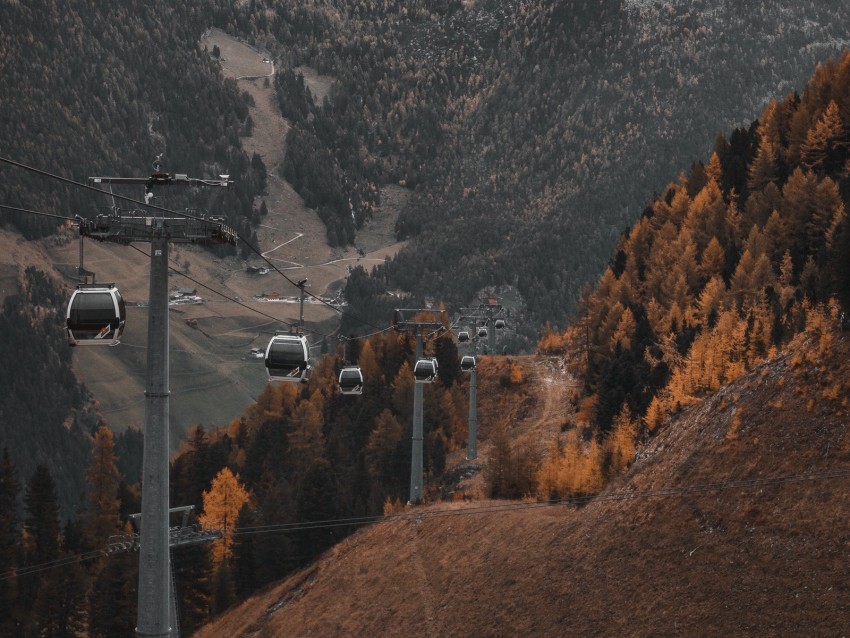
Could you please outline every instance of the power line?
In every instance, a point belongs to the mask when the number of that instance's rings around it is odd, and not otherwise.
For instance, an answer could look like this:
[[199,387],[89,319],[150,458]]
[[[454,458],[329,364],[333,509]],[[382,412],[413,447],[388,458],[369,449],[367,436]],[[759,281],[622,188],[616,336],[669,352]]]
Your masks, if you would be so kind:
[[75,221],[71,217],[47,213],[32,210],[3,204],[0,204],[0,208],[18,212],[26,213],[36,215],[58,219],[68,221]]
[[[274,322],[293,327],[297,324],[272,316],[261,311],[218,291],[169,265],[170,270],[203,288]],[[6,209],[18,212],[48,217],[72,222],[76,220],[71,217],[47,213],[24,208],[0,204],[0,208]],[[349,341],[365,339],[392,330],[392,325],[385,328],[379,329],[375,332],[355,337],[341,337]],[[335,335],[322,333],[312,329],[306,329],[302,328],[305,332],[329,339]],[[340,310],[319,297],[305,292],[309,295],[328,305],[341,314],[350,314]],[[166,211],[175,214],[192,219],[202,219],[191,215],[174,211]],[[130,247],[150,258],[150,255],[131,243]],[[282,275],[291,283],[288,277]],[[311,348],[316,346],[311,344]],[[101,193],[105,192],[97,190]]]
[[[286,324],[293,327],[294,324],[267,314],[250,306],[208,286],[171,266],[168,267],[171,271],[183,277],[197,285],[234,303],[273,321]],[[150,255],[136,246],[131,244],[130,246],[145,256],[150,257]],[[328,337],[320,333],[316,333],[321,336]]]
[[[337,527],[362,526],[377,522],[398,523],[451,516],[490,514],[562,506],[577,506],[595,502],[613,502],[642,499],[678,497],[693,493],[720,492],[732,490],[753,489],[799,482],[843,479],[850,478],[850,469],[823,472],[759,478],[731,480],[685,486],[642,491],[622,491],[528,503],[510,502],[449,510],[431,510],[407,512],[390,516],[380,515],[311,521],[296,523],[285,523],[235,528],[233,536],[272,533],[285,533]],[[26,575],[80,561],[89,560],[107,554],[106,550],[95,550],[85,554],[65,557],[45,563],[25,567],[0,574],[0,582],[22,575]]]
[[105,550],[95,550],[83,554],[66,556],[47,562],[35,565],[21,567],[17,569],[8,571],[0,575],[0,583],[15,577],[28,575],[56,568],[62,567],[79,562],[84,562],[107,554]]
[[329,306],[342,315],[350,317],[358,323],[364,325],[380,330],[382,329],[368,321],[356,316],[349,312],[345,312],[318,296],[305,290],[303,286],[299,286],[267,258],[255,247],[240,237],[247,247],[258,256],[274,270],[278,273],[288,282],[300,290],[303,294],[316,300],[325,305]]
[[279,533],[333,527],[365,525],[377,521],[398,522],[413,519],[471,514],[480,514],[558,506],[576,506],[598,501],[607,502],[654,498],[665,498],[681,496],[686,494],[741,489],[751,489],[794,482],[841,479],[850,477],[850,470],[838,470],[830,472],[735,480],[635,492],[623,491],[542,501],[531,503],[508,503],[453,510],[436,510],[406,513],[390,516],[370,516],[297,523],[286,523],[240,528],[235,529],[234,535],[246,534]]
[[[185,212],[174,211],[157,205],[144,202],[125,196],[105,191],[77,181],[0,156],[0,161],[25,170],[78,187],[101,194],[105,194],[118,199],[166,213],[200,221],[207,221],[202,218]],[[331,308],[342,315],[349,317],[358,323],[380,330],[381,328],[349,312],[344,311],[318,296],[304,290],[304,294]],[[237,238],[289,283],[294,286],[300,288],[297,284],[267,258],[255,247],[237,233]]]

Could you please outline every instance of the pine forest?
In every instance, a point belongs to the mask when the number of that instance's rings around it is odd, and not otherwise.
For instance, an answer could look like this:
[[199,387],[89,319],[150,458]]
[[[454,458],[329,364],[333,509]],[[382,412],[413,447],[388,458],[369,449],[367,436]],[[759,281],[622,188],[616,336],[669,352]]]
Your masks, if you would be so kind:
[[[479,356],[482,462],[468,459],[471,377],[460,361],[467,352],[450,320],[424,336],[424,357],[433,357],[440,376],[422,391],[423,500],[427,505],[471,501],[475,474],[481,501],[581,507],[627,481],[640,456],[682,425],[696,405],[732,411],[721,441],[739,443],[748,427],[746,411],[733,405],[742,394],[766,391],[769,366],[779,361],[817,390],[800,394],[802,419],[823,424],[847,415],[850,382],[838,358],[850,323],[850,49],[850,11],[838,0],[793,2],[570,0],[348,0],[151,3],[2,2],[0,85],[5,89],[0,124],[0,223],[14,254],[0,263],[0,636],[131,636],[137,624],[139,558],[131,548],[141,509],[143,432],[137,423],[118,425],[91,390],[78,352],[68,347],[65,312],[76,272],[43,256],[69,244],[74,221],[103,213],[106,197],[77,186],[91,175],[145,175],[158,156],[183,174],[228,175],[233,185],[219,194],[193,188],[168,200],[171,208],[187,209],[199,200],[237,232],[241,242],[202,253],[218,272],[197,285],[224,285],[223,263],[251,264],[288,244],[269,233],[270,192],[281,193],[317,218],[329,264],[359,252],[334,290],[310,293],[334,295],[338,315],[308,323],[321,336],[308,383],[264,382],[234,418],[194,424],[172,440],[168,482],[171,507],[192,507],[187,526],[221,532],[213,542],[171,549],[180,633],[187,636],[294,575],[302,579],[286,600],[295,604],[329,555],[370,523],[409,513],[417,339],[413,332],[384,329],[396,307],[441,309],[454,318],[489,295],[515,298],[499,348]],[[224,71],[221,49],[200,44],[212,29],[253,50],[272,71],[251,89],[272,91],[283,151],[278,158],[251,153],[256,96]],[[383,221],[393,193],[401,201],[390,232],[396,252],[367,260],[364,238]],[[189,315],[171,314],[199,339],[264,340],[272,327],[200,329]],[[348,365],[363,373],[362,396],[341,394],[337,375]],[[181,252],[182,273],[201,278],[200,250]],[[562,387],[540,389],[543,369],[556,370]],[[781,380],[763,409],[783,411]],[[314,77],[327,78],[327,93],[318,97]],[[700,533],[723,533],[722,524],[705,523]],[[181,336],[172,349],[191,360]]]

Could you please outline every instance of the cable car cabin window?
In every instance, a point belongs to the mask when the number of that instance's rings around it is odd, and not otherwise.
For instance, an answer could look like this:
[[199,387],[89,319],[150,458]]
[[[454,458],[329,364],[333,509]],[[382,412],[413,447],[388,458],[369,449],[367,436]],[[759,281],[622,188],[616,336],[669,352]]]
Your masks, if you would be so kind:
[[78,326],[89,325],[98,325],[99,328],[105,323],[111,323],[116,317],[112,296],[108,293],[88,293],[78,296],[71,309],[71,320],[73,324]]
[[269,352],[269,357],[273,362],[289,363],[293,362],[298,363],[303,359],[303,348],[300,343],[292,343],[285,342],[281,343],[273,343]]
[[421,359],[415,364],[414,371],[415,383],[433,383],[436,379],[438,373],[437,370],[437,362],[433,359]]
[[363,386],[363,379],[361,370],[358,368],[345,368],[341,370],[338,381],[339,389],[342,394],[362,394]]
[[126,320],[126,310],[124,301],[116,288],[94,290],[82,288],[78,288],[71,297],[66,318],[66,326],[70,345],[118,345]]
[[306,379],[308,368],[308,359],[306,339],[297,337],[273,337],[269,344],[265,359],[265,363],[270,380],[302,381]]

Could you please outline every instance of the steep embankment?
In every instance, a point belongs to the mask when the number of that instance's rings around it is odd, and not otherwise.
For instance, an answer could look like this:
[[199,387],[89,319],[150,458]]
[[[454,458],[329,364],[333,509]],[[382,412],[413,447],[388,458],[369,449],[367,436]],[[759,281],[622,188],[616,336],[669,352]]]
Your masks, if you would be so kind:
[[850,513],[850,455],[844,362],[850,353],[850,337],[840,335],[799,345],[680,415],[643,448],[628,475],[584,506],[497,502],[434,505],[370,526],[337,546],[313,566],[247,601],[201,631],[198,636],[242,636],[313,635],[380,636],[749,635],[841,635],[850,622],[847,518]]

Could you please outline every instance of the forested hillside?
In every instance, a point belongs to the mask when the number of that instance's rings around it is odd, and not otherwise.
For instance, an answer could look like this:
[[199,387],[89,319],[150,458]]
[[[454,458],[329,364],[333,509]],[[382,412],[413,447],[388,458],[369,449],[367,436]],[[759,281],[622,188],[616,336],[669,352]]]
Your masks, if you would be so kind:
[[277,3],[264,12],[252,9],[229,27],[270,48],[286,67],[305,63],[337,79],[326,103],[316,105],[293,74],[279,78],[283,111],[293,122],[285,175],[324,212],[331,242],[350,242],[356,226],[368,221],[379,184],[397,180],[416,190],[413,201],[398,221],[398,236],[415,238],[407,249],[377,274],[388,285],[443,299],[454,306],[465,304],[485,285],[516,284],[528,302],[532,326],[565,325],[584,285],[599,274],[621,230],[638,218],[642,204],[684,167],[705,156],[716,134],[753,119],[767,101],[801,85],[818,62],[838,53],[849,38],[847,6],[842,1],[751,3],[745,8],[734,2],[640,2],[561,0],[554,2],[362,2],[338,0],[328,3]]
[[[64,291],[50,278],[34,267],[29,267],[19,275],[16,292],[5,297],[0,315],[0,361],[6,362],[0,368],[0,448],[5,449],[16,462],[22,478],[31,476],[39,463],[51,467],[55,478],[60,479],[62,511],[65,517],[73,517],[83,491],[82,469],[87,459],[89,444],[89,429],[96,418],[84,389],[75,377],[71,365],[71,354],[66,345],[63,305]],[[25,365],[11,365],[18,360]]]
[[[833,557],[847,541],[835,523],[846,513],[847,444],[847,309],[850,302],[850,231],[845,210],[850,187],[850,52],[819,66],[803,90],[769,102],[755,123],[716,138],[709,157],[668,185],[621,238],[600,281],[581,298],[579,318],[565,332],[549,331],[539,345],[542,351],[560,354],[582,382],[577,414],[565,422],[546,455],[536,458],[523,449],[493,451],[488,470],[497,464],[522,487],[518,493],[557,505],[581,505],[562,513],[525,511],[487,517],[487,507],[438,506],[375,527],[326,554],[323,560],[251,600],[210,627],[207,635],[302,630],[359,635],[454,634],[473,623],[482,633],[536,635],[576,630],[580,633],[686,633],[832,633],[845,622],[846,611],[831,592],[847,575]],[[417,619],[413,630],[399,623],[399,616]],[[775,602],[785,595],[795,602],[778,610]],[[510,494],[497,481],[493,496]],[[626,473],[617,490],[610,479]]]
[[[239,420],[207,429],[196,425],[171,465],[171,506],[194,506],[201,524],[224,531],[225,540],[212,546],[182,548],[174,553],[175,576],[179,593],[182,630],[188,633],[218,611],[310,561],[355,529],[357,525],[304,527],[294,534],[252,535],[251,529],[328,520],[377,516],[407,500],[411,447],[410,409],[414,384],[411,361],[415,346],[412,335],[389,333],[351,344],[347,355],[361,367],[366,381],[362,397],[341,396],[336,386],[339,356],[323,357],[307,385],[271,384]],[[9,553],[0,553],[0,586],[8,586],[12,566],[24,572],[11,582],[28,591],[0,610],[0,627],[45,627],[51,615],[37,600],[53,596],[65,576],[60,569],[40,581],[25,572],[30,565],[103,548],[110,535],[124,531],[127,514],[139,511],[138,484],[130,488],[118,470],[118,453],[126,460],[130,441],[114,442],[107,427],[92,433],[90,461],[77,460],[80,467],[88,466],[84,506],[58,541],[25,540],[45,526],[60,529],[54,471],[42,465],[29,479],[15,481],[15,460],[7,458],[0,480],[0,498],[23,501],[27,515],[21,519],[13,506],[0,521]],[[451,337],[441,336],[427,345],[427,350],[440,361],[440,381],[424,391],[424,468],[428,479],[442,475],[448,454],[466,442],[466,389],[461,384],[458,354]],[[125,557],[102,557],[92,552],[93,564],[74,565],[75,575],[88,574],[92,583],[66,602],[76,615],[95,614],[109,586],[122,599],[121,613],[112,618],[98,617],[92,635],[107,635],[105,627],[132,629],[136,604],[131,595],[137,576]],[[20,558],[15,547],[29,548]],[[38,497],[31,495],[34,488],[46,493]],[[38,508],[38,521],[30,511]]]
[[824,389],[847,377],[850,337],[830,328],[801,337],[785,353],[757,367],[700,404],[684,409],[640,451],[628,474],[591,495],[545,502],[491,501],[436,503],[381,520],[338,544],[310,566],[266,588],[214,620],[198,633],[199,638],[300,635],[341,635],[357,637],[508,636],[834,636],[843,634],[850,618],[843,589],[849,574],[844,554],[850,535],[844,523],[850,513],[850,457],[846,408],[841,399],[820,398]]
[[[648,206],[635,226],[624,235],[597,286],[582,299],[580,318],[562,334],[548,334],[539,345],[542,350],[563,352],[584,383],[586,394],[577,423],[602,433],[622,431],[628,439],[653,434],[684,407],[701,400],[781,351],[794,336],[805,332],[821,342],[821,353],[830,347],[830,330],[847,329],[846,311],[850,306],[850,275],[847,266],[850,243],[846,207],[850,192],[850,91],[850,52],[839,59],[819,66],[800,96],[795,92],[769,103],[751,127],[734,131],[731,143],[719,137],[707,164],[698,163]],[[810,411],[822,402],[841,401],[846,394],[846,382],[824,370],[822,395],[808,397]],[[563,486],[551,485],[552,493],[561,493]],[[551,462],[563,462],[558,451]]]
[[[245,97],[238,94],[234,84],[225,84],[215,63],[196,43],[220,13],[226,21],[226,3],[208,2],[186,6],[161,2],[142,4],[119,2],[103,5],[80,1],[60,3],[49,0],[22,3],[14,2],[4,4],[0,72],[3,78],[5,116],[0,124],[0,143],[4,157],[83,183],[88,176],[149,176],[154,158],[163,153],[163,169],[199,177],[215,177],[220,173],[230,173],[236,183],[227,195],[209,203],[214,213],[223,214],[246,237],[251,237],[252,198],[262,188],[263,170],[257,171],[241,149],[239,137],[250,125]],[[1,203],[53,214],[90,216],[96,208],[106,213],[113,201],[4,164],[0,181]],[[0,212],[0,220],[14,225],[30,238],[44,236],[56,227],[52,220],[5,210]],[[167,206],[182,208],[184,199],[169,197]],[[120,191],[140,201],[139,189]]]
[[[631,465],[635,443],[653,436],[682,409],[748,372],[804,332],[814,344],[789,365],[811,373],[831,343],[850,297],[846,260],[850,239],[845,215],[850,147],[850,56],[825,62],[845,44],[848,12],[843,2],[756,4],[745,15],[733,2],[666,3],[568,0],[519,2],[318,2],[248,3],[64,5],[46,1],[6,4],[0,66],[6,91],[0,145],[12,159],[81,181],[91,174],[145,175],[160,152],[167,170],[207,176],[230,172],[236,188],[208,203],[249,239],[265,174],[261,159],[241,153],[238,136],[251,131],[246,97],[222,79],[212,57],[198,48],[199,37],[212,23],[263,47],[276,60],[279,106],[291,125],[281,173],[323,218],[330,244],[357,243],[357,231],[377,211],[381,186],[395,181],[414,191],[396,230],[411,246],[370,274],[355,268],[347,294],[355,314],[385,325],[394,286],[463,306],[485,285],[514,284],[528,301],[525,337],[551,322],[539,349],[563,355],[584,386],[578,412],[542,459],[499,440],[490,496],[553,498],[592,495]],[[363,398],[342,397],[334,387],[341,356],[323,358],[308,386],[270,386],[239,420],[195,429],[172,464],[172,504],[194,505],[205,525],[224,529],[222,543],[183,550],[174,559],[183,631],[188,632],[240,598],[311,561],[354,527],[302,525],[330,519],[359,519],[395,510],[404,500],[410,462],[411,338],[380,333],[351,346],[345,358],[361,366],[367,381]],[[114,442],[75,379],[61,334],[62,292],[32,268],[7,293],[0,319],[6,330],[0,441],[9,451],[0,464],[0,634],[105,635],[133,631],[135,574],[132,555],[100,556],[103,539],[126,530],[127,514],[138,511],[138,431]],[[425,392],[425,466],[432,479],[465,441],[466,398],[453,340],[444,335],[427,346],[440,363],[440,381]],[[85,213],[112,202],[3,164],[0,204],[62,214]],[[833,365],[806,410],[822,400],[840,411],[847,384]],[[54,221],[6,210],[0,218],[33,239],[50,233]],[[336,79],[327,100],[317,105],[296,65],[308,65]],[[500,386],[522,385],[522,372],[506,363]],[[251,530],[301,523],[298,533],[254,535]],[[819,60],[824,61],[801,94],[792,91]],[[776,95],[753,124],[733,129]],[[68,568],[26,573],[56,559]],[[79,517],[63,526],[66,513],[86,500]],[[595,289],[579,293],[602,270],[609,264]],[[731,441],[743,425],[730,416]],[[576,306],[579,319],[563,332]]]
[[[227,3],[209,2],[189,7],[167,3],[93,5],[87,2],[37,1],[4,3],[0,68],[4,93],[0,138],[3,158],[79,182],[94,175],[147,177],[153,170],[152,161],[162,153],[165,170],[208,178],[228,171],[235,181],[233,189],[206,202],[213,212],[224,214],[246,239],[254,236],[250,223],[260,216],[253,208],[254,197],[262,190],[266,172],[259,157],[248,158],[241,149],[239,136],[251,130],[246,97],[238,93],[234,84],[223,82],[217,64],[198,45],[200,36],[213,20],[227,21]],[[19,282],[8,290],[2,317],[8,325],[2,359],[4,385],[0,442],[8,448],[23,480],[30,476],[39,462],[51,466],[60,488],[62,517],[72,516],[83,494],[82,475],[95,416],[81,431],[73,411],[82,409],[87,392],[75,381],[62,329],[66,292],[40,271],[51,266],[37,258],[38,268],[18,273]],[[0,221],[33,239],[54,232],[59,222],[48,215],[69,217],[107,211],[116,201],[3,162],[0,168],[0,206]],[[197,202],[198,196],[169,193],[162,203],[181,210],[185,201]],[[14,271],[31,261],[13,262],[8,254],[3,266]],[[142,194],[138,188],[119,191],[139,201]],[[27,367],[20,371],[14,364],[26,352]],[[20,207],[43,215],[22,213]],[[118,200],[123,209],[133,205]]]

